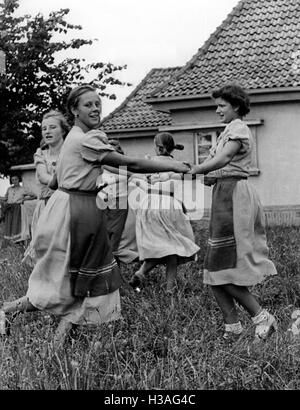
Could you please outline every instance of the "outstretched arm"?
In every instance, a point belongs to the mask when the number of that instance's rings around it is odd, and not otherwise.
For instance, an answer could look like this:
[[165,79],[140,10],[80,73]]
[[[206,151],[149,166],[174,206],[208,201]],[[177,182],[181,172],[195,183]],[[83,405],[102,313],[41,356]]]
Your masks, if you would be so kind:
[[192,166],[191,174],[206,174],[212,171],[222,168],[229,163],[232,159],[237,153],[240,148],[241,142],[237,140],[229,140],[225,145],[214,157],[209,159],[205,161],[201,164]]
[[129,171],[136,173],[148,173],[157,172],[172,171],[181,173],[185,173],[189,170],[188,166],[182,163],[175,161],[154,161],[146,159],[134,158],[119,154],[115,152],[109,152],[101,161],[102,165],[108,165],[114,167],[124,166],[128,167]]
[[124,170],[121,168],[117,168],[106,165],[103,168],[108,171],[112,173],[126,176],[131,177],[129,176],[134,175],[129,171]]

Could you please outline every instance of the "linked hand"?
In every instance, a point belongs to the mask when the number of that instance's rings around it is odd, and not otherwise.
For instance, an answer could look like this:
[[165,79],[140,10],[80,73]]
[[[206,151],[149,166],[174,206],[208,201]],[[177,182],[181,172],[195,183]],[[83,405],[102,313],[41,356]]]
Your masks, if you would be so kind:
[[183,161],[183,164],[187,166],[190,172],[192,166],[189,162]]
[[196,165],[190,165],[190,169],[188,173],[188,174],[195,175],[199,173],[199,172]]
[[190,171],[190,165],[184,162],[177,162],[173,164],[174,166],[173,171],[185,174]]
[[178,165],[182,168],[179,170],[174,172],[185,173],[189,173],[189,172],[191,168],[190,164],[186,162],[182,162],[184,163],[178,163]]

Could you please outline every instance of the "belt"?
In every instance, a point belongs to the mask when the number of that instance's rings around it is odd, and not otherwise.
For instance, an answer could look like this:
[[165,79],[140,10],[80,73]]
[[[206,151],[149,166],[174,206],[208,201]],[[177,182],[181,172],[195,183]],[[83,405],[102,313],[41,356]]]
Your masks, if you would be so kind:
[[96,196],[98,192],[97,190],[92,191],[84,190],[72,189],[68,189],[60,187],[59,186],[58,190],[62,191],[68,194],[82,195],[85,196]]
[[225,176],[223,177],[218,177],[215,179],[220,180],[227,180],[231,179],[236,180],[248,180],[248,176]]

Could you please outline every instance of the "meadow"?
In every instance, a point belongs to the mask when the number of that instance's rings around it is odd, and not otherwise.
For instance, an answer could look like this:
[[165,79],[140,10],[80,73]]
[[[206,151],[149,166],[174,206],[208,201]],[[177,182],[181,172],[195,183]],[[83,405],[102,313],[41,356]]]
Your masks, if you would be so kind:
[[[240,315],[246,330],[242,337],[232,345],[222,340],[223,325],[221,315],[209,289],[202,284],[202,267],[208,231],[206,223],[192,222],[200,249],[198,261],[183,265],[179,269],[176,291],[170,297],[165,291],[164,268],[158,267],[150,274],[147,285],[140,294],[135,294],[128,284],[128,280],[137,268],[137,264],[121,267],[124,281],[121,291],[123,320],[93,328],[82,328],[80,337],[67,343],[63,349],[54,351],[52,339],[58,319],[42,312],[20,315],[14,321],[10,337],[0,339],[0,390],[37,390],[143,389],[197,390],[288,390],[300,388],[300,341],[291,341],[286,334],[292,308],[300,305],[300,227],[276,227],[267,229],[270,256],[277,266],[278,274],[253,289],[261,304],[275,314],[279,325],[279,331],[258,345],[253,344],[254,328],[248,316],[241,308]],[[0,300],[12,300],[25,294],[30,269],[20,263],[25,246],[10,244],[2,239],[0,255]]]

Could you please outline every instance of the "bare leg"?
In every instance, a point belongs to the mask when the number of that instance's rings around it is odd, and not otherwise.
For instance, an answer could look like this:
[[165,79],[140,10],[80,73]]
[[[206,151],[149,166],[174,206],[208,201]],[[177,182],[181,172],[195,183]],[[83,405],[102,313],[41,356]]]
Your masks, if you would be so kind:
[[141,267],[135,274],[136,275],[140,277],[141,279],[145,278],[146,274],[150,272],[155,266],[159,264],[160,260],[158,259],[148,259],[144,261]]
[[222,312],[224,319],[225,323],[229,324],[233,324],[238,322],[238,316],[235,305],[233,297],[226,290],[224,285],[219,285],[221,286],[211,286],[214,296]]
[[6,313],[21,313],[34,311],[38,310],[36,307],[31,304],[27,296],[24,296],[20,298],[10,302],[4,302],[2,308],[2,310]]
[[63,319],[61,319],[56,330],[54,337],[54,347],[56,350],[62,347],[69,333],[72,328],[72,323],[67,321]]
[[261,307],[255,298],[250,292],[247,287],[232,285],[234,284],[229,284],[225,286],[226,291],[243,306],[248,313],[252,316],[252,320],[256,327],[255,330],[255,341],[259,341],[267,339],[273,332],[277,330],[277,322],[274,316],[266,310]]
[[174,286],[174,282],[177,275],[177,256],[175,255],[171,255],[167,257],[166,275],[167,279],[167,292],[171,292],[173,290]]
[[255,298],[250,292],[247,287],[234,285],[232,284],[225,284],[224,288],[228,294],[229,294],[244,307],[247,312],[253,317],[257,315],[262,309],[261,307]]
[[224,339],[228,342],[232,342],[236,340],[240,337],[241,333],[243,332],[243,328],[241,322],[239,321],[234,299],[227,291],[224,285],[218,286],[212,286],[212,290],[223,315],[225,323],[225,331],[223,335],[223,339]]
[[130,280],[129,282],[130,286],[131,286],[138,292],[140,291],[140,287],[142,283],[142,282],[145,278],[146,274],[152,270],[156,265],[160,263],[160,259],[148,259],[146,260],[145,260],[140,268],[133,276]]

